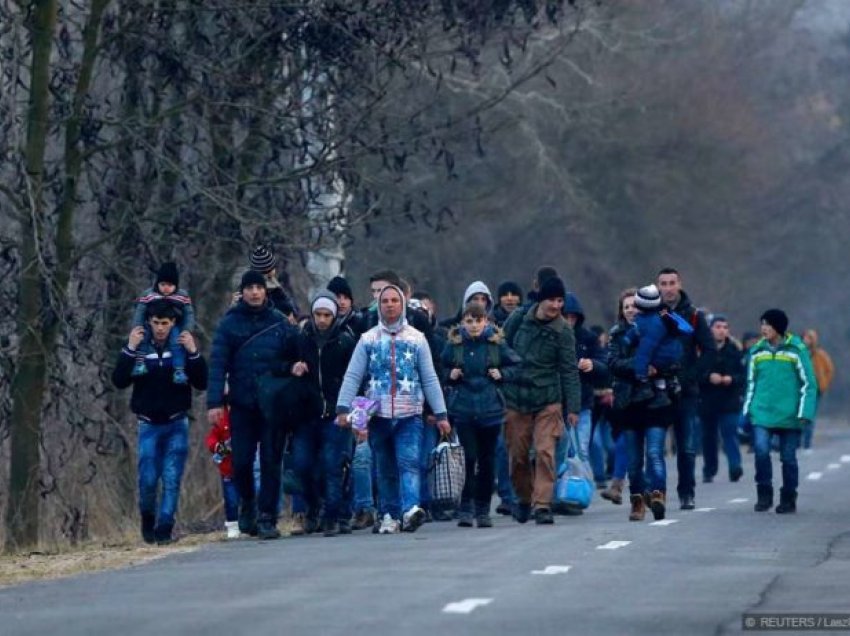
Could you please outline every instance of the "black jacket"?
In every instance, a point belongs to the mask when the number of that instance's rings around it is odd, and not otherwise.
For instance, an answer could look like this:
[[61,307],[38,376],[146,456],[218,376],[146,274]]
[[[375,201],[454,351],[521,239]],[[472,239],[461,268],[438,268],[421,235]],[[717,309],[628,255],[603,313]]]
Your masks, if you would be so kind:
[[305,376],[309,379],[311,390],[315,392],[322,402],[322,418],[333,416],[345,373],[357,342],[357,338],[350,329],[343,327],[338,323],[331,327],[331,332],[321,346],[319,346],[314,325],[309,321],[300,335],[299,343],[300,359],[307,363],[310,372]]
[[[720,414],[736,412],[740,412],[742,407],[742,398],[746,381],[745,368],[743,364],[743,353],[733,341],[728,339],[720,349],[714,348],[707,351],[703,351],[699,367],[700,399],[702,412],[710,414]],[[709,376],[713,373],[732,376],[732,385],[714,385],[709,382]]]
[[496,304],[493,309],[491,313],[491,318],[494,323],[497,327],[502,327],[507,320],[511,313],[504,309],[500,304]]
[[131,376],[137,353],[123,347],[112,375],[112,383],[121,390],[132,385],[131,409],[139,418],[155,424],[167,423],[186,415],[192,407],[192,388],[201,391],[206,390],[208,377],[205,359],[198,353],[187,357],[185,370],[189,380],[188,384],[179,385],[173,382],[174,369],[170,352],[167,346],[161,348],[154,346],[153,351],[146,355],[145,361],[147,373],[140,376]]
[[693,397],[699,394],[699,354],[703,351],[709,351],[714,349],[714,341],[703,313],[695,308],[685,292],[681,292],[680,301],[673,310],[687,321],[694,329],[693,334],[681,334],[680,338],[684,353],[681,364],[682,368],[679,374],[679,379],[682,389],[683,395]]
[[581,410],[588,410],[593,408],[594,402],[594,389],[605,386],[608,378],[609,373],[606,361],[606,353],[601,349],[597,336],[583,326],[585,319],[583,309],[577,297],[571,293],[567,293],[563,310],[564,314],[574,314],[579,317],[574,328],[576,343],[576,361],[585,358],[593,360],[593,370],[586,373],[580,371],[579,376],[581,383]]

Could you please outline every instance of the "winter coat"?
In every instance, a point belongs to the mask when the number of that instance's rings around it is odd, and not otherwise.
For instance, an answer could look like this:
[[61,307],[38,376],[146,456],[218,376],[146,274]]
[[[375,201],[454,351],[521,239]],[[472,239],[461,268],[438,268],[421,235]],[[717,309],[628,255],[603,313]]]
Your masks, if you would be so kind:
[[645,380],[648,376],[648,368],[651,364],[661,373],[669,372],[681,363],[683,355],[683,345],[678,335],[671,334],[659,312],[639,312],[635,317],[633,326],[626,337],[637,339],[637,347],[634,357],[634,368],[636,377]]
[[683,356],[681,362],[681,369],[678,374],[683,395],[692,397],[697,396],[699,391],[698,364],[700,351],[709,351],[714,347],[713,338],[703,313],[694,307],[691,301],[685,292],[680,292],[680,299],[676,306],[672,309],[689,323],[694,329],[692,334],[680,333],[679,337],[683,348]]
[[[462,421],[473,421],[481,425],[498,425],[504,422],[505,412],[505,400],[500,387],[512,381],[518,371],[521,360],[505,343],[502,331],[489,325],[479,337],[473,339],[463,327],[454,327],[449,331],[447,343],[441,355],[441,367],[443,371],[443,383],[446,388],[446,399],[449,416]],[[461,368],[463,375],[458,380],[451,380],[449,376],[453,368]],[[493,380],[487,373],[493,368],[499,369],[502,377],[500,381]]]
[[495,325],[502,328],[512,312],[509,312],[505,309],[498,303],[493,309],[491,313],[491,320]]
[[605,353],[599,345],[599,341],[596,335],[584,327],[585,315],[582,307],[577,297],[571,293],[567,293],[564,306],[563,313],[577,315],[577,320],[574,330],[576,345],[576,359],[590,359],[593,363],[593,369],[588,373],[578,372],[581,384],[581,410],[589,410],[593,408],[595,401],[594,389],[604,386],[607,382],[609,374],[607,366]]
[[359,338],[365,330],[364,317],[362,312],[353,308],[344,316],[338,317],[337,319],[340,329],[347,329],[351,331],[355,338]]
[[802,429],[804,425],[801,420],[813,420],[816,411],[817,395],[817,386],[808,349],[799,337],[789,333],[775,350],[765,338],[751,348],[747,374],[747,389],[743,411],[754,425],[770,428]]
[[178,318],[176,324],[179,331],[193,331],[196,325],[194,311],[191,298],[186,290],[178,289],[175,293],[167,295],[161,294],[152,286],[143,292],[136,302],[133,318],[133,326],[144,326],[147,319],[147,308],[152,303],[161,300],[165,300],[174,306],[178,312]]
[[322,402],[322,419],[333,416],[345,373],[354,351],[357,341],[356,336],[347,328],[340,328],[340,323],[334,323],[324,343],[320,346],[315,336],[316,330],[313,322],[307,322],[299,339],[299,358],[308,364],[309,372],[306,376],[309,380],[311,389]]
[[613,404],[610,413],[611,424],[617,429],[642,428],[649,426],[670,426],[675,418],[675,406],[653,410],[647,409],[645,403],[634,403],[632,399],[638,379],[635,372],[635,358],[637,347],[636,339],[631,336],[633,325],[621,320],[609,332],[609,340],[607,361],[612,380]]
[[[423,414],[425,398],[438,419],[446,418],[446,407],[429,345],[424,334],[407,323],[407,319],[403,316],[397,326],[386,325],[383,320],[362,335],[356,346],[341,387],[336,409],[337,414],[347,414],[364,380],[368,379],[368,389],[365,396],[379,401],[378,417],[391,419],[410,417]],[[401,290],[393,288],[403,297]]]
[[209,389],[207,395],[208,408],[217,408],[223,405],[225,379],[229,386],[228,400],[230,404],[248,409],[258,409],[258,379],[265,374],[285,376],[290,374],[292,364],[298,360],[298,331],[268,301],[262,308],[254,309],[241,300],[226,313],[215,331],[212,347]]
[[[700,361],[699,374],[701,411],[705,413],[714,414],[737,413],[741,410],[743,394],[746,381],[746,375],[743,363],[743,352],[731,339],[727,339],[725,343],[719,348],[703,352]],[[709,380],[709,376],[713,373],[730,376],[733,384],[727,385],[713,385]]]
[[509,318],[504,329],[507,343],[522,360],[519,371],[514,382],[506,384],[503,390],[508,408],[525,413],[534,413],[551,404],[562,404],[566,412],[577,414],[581,408],[581,387],[576,361],[575,337],[572,329],[562,316],[548,322],[540,321],[535,316],[538,307],[536,303],[525,312],[516,311]]
[[137,376],[132,375],[137,353],[125,346],[119,355],[117,363],[112,375],[113,384],[121,390],[132,385],[131,410],[140,419],[154,424],[167,423],[186,416],[191,409],[193,388],[203,392],[207,387],[208,376],[206,362],[201,354],[187,355],[185,371],[188,377],[188,384],[175,384],[173,380],[174,368],[172,362],[172,355],[167,344],[159,348],[151,339],[149,350],[144,359],[147,373]]
[[207,448],[212,455],[218,453],[217,449],[219,444],[223,445],[227,448],[227,452],[221,456],[221,461],[217,465],[221,476],[225,478],[232,478],[233,474],[230,419],[229,409],[225,409],[217,424],[213,425],[210,429],[205,439],[205,443]]

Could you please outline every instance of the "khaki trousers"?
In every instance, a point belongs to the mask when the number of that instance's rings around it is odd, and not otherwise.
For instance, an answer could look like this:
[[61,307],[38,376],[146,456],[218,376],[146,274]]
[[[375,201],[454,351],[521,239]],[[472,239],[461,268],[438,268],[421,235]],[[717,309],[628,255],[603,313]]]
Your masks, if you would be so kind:
[[[555,458],[555,450],[558,439],[564,434],[564,425],[561,403],[549,405],[534,413],[523,413],[508,408],[506,418],[505,437],[509,455],[511,479],[519,503],[531,503],[534,508],[550,508],[556,476]],[[533,467],[529,457],[529,452],[532,446],[535,450],[535,461]]]

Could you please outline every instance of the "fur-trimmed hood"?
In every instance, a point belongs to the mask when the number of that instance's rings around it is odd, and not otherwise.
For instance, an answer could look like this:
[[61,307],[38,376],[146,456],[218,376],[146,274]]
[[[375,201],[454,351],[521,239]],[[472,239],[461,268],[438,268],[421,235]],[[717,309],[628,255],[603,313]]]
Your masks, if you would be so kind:
[[[490,324],[485,329],[482,335],[487,342],[498,345],[504,342],[504,333],[502,329],[494,325]],[[455,325],[449,329],[447,336],[447,341],[454,346],[462,343],[465,335],[467,339],[471,337],[466,332],[462,325]]]

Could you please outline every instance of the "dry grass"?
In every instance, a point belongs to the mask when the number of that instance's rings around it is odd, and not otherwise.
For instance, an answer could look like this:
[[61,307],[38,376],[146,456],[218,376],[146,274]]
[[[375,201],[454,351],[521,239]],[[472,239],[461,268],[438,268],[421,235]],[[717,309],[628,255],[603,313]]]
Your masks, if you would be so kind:
[[120,544],[101,545],[93,544],[75,549],[53,553],[35,553],[0,556],[0,588],[29,581],[58,579],[83,573],[124,568],[147,563],[171,555],[191,552],[197,550],[200,546],[222,540],[222,533],[187,535],[178,542],[168,546],[153,546],[144,544],[136,540]]
[[[137,536],[128,536],[121,542],[106,544],[96,543],[72,549],[58,551],[54,553],[36,552],[24,554],[0,555],[0,588],[36,580],[52,580],[84,573],[125,568],[143,564],[172,555],[192,552],[204,545],[224,541],[224,532],[219,531],[211,533],[191,534],[181,537],[177,543],[162,547],[143,544]],[[288,535],[293,525],[290,520],[281,520],[278,526],[284,536]]]

